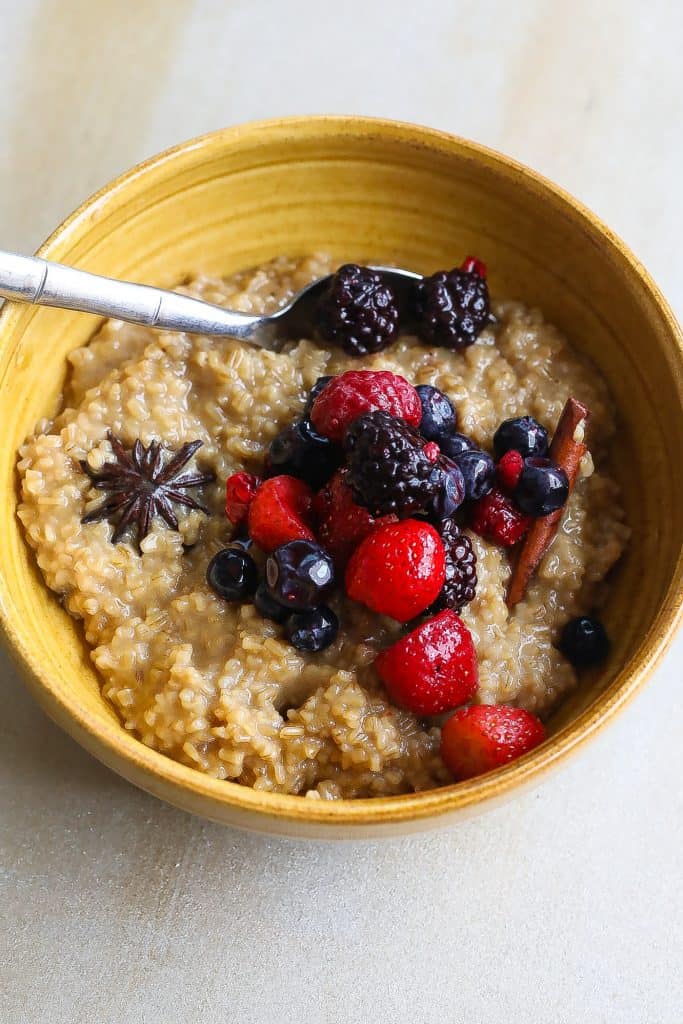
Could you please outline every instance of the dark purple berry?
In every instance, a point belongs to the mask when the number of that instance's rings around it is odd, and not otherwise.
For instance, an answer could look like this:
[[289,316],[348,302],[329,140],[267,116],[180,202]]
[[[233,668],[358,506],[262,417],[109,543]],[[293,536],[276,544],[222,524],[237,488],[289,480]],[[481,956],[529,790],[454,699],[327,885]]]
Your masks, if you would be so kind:
[[425,443],[422,437],[404,421],[381,411],[375,411],[359,417],[351,425],[345,439],[348,472],[346,480],[353,492],[355,500],[376,516],[392,513],[404,516],[417,512],[426,512],[443,485],[444,472],[438,463],[425,454]]
[[338,617],[328,606],[322,605],[320,607],[292,614],[285,625],[285,634],[289,642],[297,649],[310,652],[318,652],[330,646],[337,637],[339,626]]
[[438,463],[444,474],[442,484],[428,509],[430,519],[438,521],[450,519],[462,504],[465,498],[465,481],[461,470],[457,464],[449,459],[441,457]]
[[341,267],[333,276],[317,307],[316,320],[319,333],[325,341],[338,346],[352,356],[361,356],[380,351],[394,340],[399,331],[399,312],[397,298],[393,290],[376,270],[352,264],[348,264]]
[[293,476],[303,480],[316,490],[325,484],[339,467],[341,460],[341,450],[327,438],[317,433],[308,419],[302,419],[291,424],[282,430],[272,441],[268,450],[266,476],[270,476],[283,474]]
[[524,458],[531,457],[544,457],[548,450],[548,434],[544,427],[537,421],[529,416],[508,419],[501,423],[494,435],[493,442],[494,453],[498,461],[508,450],[517,450]]
[[418,333],[421,339],[427,343],[457,350],[472,345],[482,331],[492,320],[487,282],[478,273],[455,268],[451,272],[442,271],[424,279],[417,285],[416,302]]
[[265,618],[272,620],[279,624],[283,624],[292,614],[290,610],[278,602],[270,593],[265,583],[260,583],[254,596],[253,603],[259,613]]
[[603,661],[608,655],[610,646],[608,636],[602,623],[597,619],[584,616],[570,620],[563,628],[559,645],[560,649],[570,663],[577,668],[589,667]]
[[464,434],[456,432],[449,436],[442,439],[439,443],[442,454],[452,459],[456,459],[462,452],[474,449],[476,448],[476,444]]
[[269,555],[266,564],[266,581],[271,595],[283,605],[291,610],[302,610],[316,607],[332,587],[334,580],[334,566],[331,556],[315,542],[301,539],[289,542],[279,547]]
[[249,554],[238,546],[233,546],[220,550],[211,560],[207,569],[207,582],[217,595],[227,601],[242,601],[249,600],[256,590],[258,582],[258,572],[255,562]]
[[453,520],[445,520],[439,527],[446,555],[446,568],[444,585],[440,594],[426,614],[432,615],[447,608],[459,613],[464,606],[474,598],[477,585],[476,558],[470,538],[463,532]]
[[426,440],[431,440],[441,444],[442,439],[453,434],[457,424],[455,411],[449,398],[440,390],[430,385],[420,385],[416,388],[422,407],[422,419],[419,426],[419,431]]
[[489,454],[478,449],[470,449],[459,454],[454,460],[462,472],[465,484],[465,496],[467,501],[476,501],[490,492],[495,482],[495,463]]
[[517,484],[513,492],[513,498],[516,504],[525,514],[536,517],[547,515],[563,507],[569,495],[569,482],[566,472],[552,463],[548,459],[533,457],[524,459],[524,465]]
[[306,400],[302,416],[303,419],[308,419],[310,416],[310,411],[315,400],[333,378],[333,376],[327,375],[318,378],[311,389]]

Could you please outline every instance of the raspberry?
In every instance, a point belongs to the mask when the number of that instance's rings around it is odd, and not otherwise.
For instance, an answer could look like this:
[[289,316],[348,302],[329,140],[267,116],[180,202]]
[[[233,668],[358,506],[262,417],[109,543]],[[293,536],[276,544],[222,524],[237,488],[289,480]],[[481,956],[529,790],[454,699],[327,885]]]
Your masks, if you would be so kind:
[[392,700],[418,715],[436,715],[457,707],[472,698],[478,686],[478,672],[475,648],[470,632],[459,617],[452,610],[445,610],[422,624],[377,656],[375,664]]
[[436,462],[440,454],[439,445],[432,441],[430,441],[423,446],[423,453],[428,459],[432,463]]
[[440,465],[431,460],[425,449],[427,445],[418,433],[404,422],[382,411],[376,411],[360,416],[350,427],[345,440],[348,472],[347,481],[353,492],[356,501],[367,508],[374,516],[395,512],[400,516],[426,510],[444,484],[444,472]]
[[460,269],[468,273],[474,273],[483,279],[487,279],[487,267],[485,263],[477,258],[472,256],[468,256],[461,265]]
[[442,588],[445,576],[445,557],[444,546],[436,531],[427,523],[407,519],[396,523],[383,525],[375,530],[361,542],[352,556],[346,571],[346,587],[348,595],[376,612],[390,616],[401,622],[406,622],[418,615],[434,601]]
[[279,475],[264,481],[258,489],[249,509],[248,520],[249,532],[254,542],[265,552],[269,552],[295,539],[315,540],[311,527],[313,494],[310,488],[302,481],[288,475]]
[[528,752],[545,739],[545,729],[538,718],[525,710],[501,705],[481,705],[460,709],[443,725],[441,736],[441,756],[456,780],[460,781],[491,771]]
[[308,394],[302,414],[302,419],[309,419],[312,406],[315,400],[333,378],[329,375],[318,377]]
[[473,531],[488,540],[505,547],[512,546],[522,539],[531,525],[531,518],[520,511],[512,501],[498,489],[494,489],[471,505],[469,526]]
[[496,467],[496,476],[501,489],[506,492],[511,493],[518,483],[524,464],[523,456],[518,451],[511,449],[504,454],[499,461]]
[[260,484],[259,478],[252,474],[245,472],[240,472],[232,475],[226,480],[226,490],[225,509],[227,518],[235,525],[239,526],[246,520],[251,502]]
[[340,469],[314,499],[314,509],[319,523],[317,532],[320,542],[331,554],[338,570],[344,568],[358,544],[377,527],[389,522],[396,522],[396,516],[386,516],[376,520],[367,509],[357,504],[354,500],[352,491],[346,482],[346,471]]
[[451,518],[440,523],[440,531],[446,554],[444,587],[429,611],[430,615],[447,608],[458,612],[475,597],[477,584],[476,557],[470,539]]
[[455,268],[449,272],[442,271],[424,279],[417,285],[416,307],[418,322],[418,334],[426,343],[437,345],[456,350],[472,345],[482,331],[492,319],[486,281],[477,272]]
[[362,371],[349,371],[332,379],[316,399],[311,410],[311,419],[317,431],[332,440],[341,442],[352,422],[362,415],[375,410],[382,410],[405,421],[416,428],[419,424],[422,416],[422,408],[419,397],[414,387],[403,378],[388,371]]
[[399,331],[399,310],[395,293],[378,272],[352,263],[341,267],[333,276],[317,307],[316,316],[319,333],[326,342],[338,345],[351,356],[361,356],[380,351],[393,341]]

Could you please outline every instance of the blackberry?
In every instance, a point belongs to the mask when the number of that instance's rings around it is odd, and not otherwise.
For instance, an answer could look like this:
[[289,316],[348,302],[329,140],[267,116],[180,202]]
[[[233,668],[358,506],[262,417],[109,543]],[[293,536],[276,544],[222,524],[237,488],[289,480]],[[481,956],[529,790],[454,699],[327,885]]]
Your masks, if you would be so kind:
[[345,264],[334,274],[316,309],[316,320],[319,333],[325,341],[339,346],[351,356],[362,356],[382,350],[396,338],[399,328],[399,312],[396,294],[378,272],[355,264]]
[[425,442],[416,431],[405,422],[382,411],[375,411],[361,416],[352,423],[345,438],[348,471],[346,477],[357,503],[365,507],[375,516],[393,513],[404,516],[420,511],[427,511],[444,484],[444,469],[424,453]]
[[416,306],[419,336],[427,343],[458,350],[472,345],[485,327],[494,319],[491,314],[487,282],[475,272],[465,271],[457,268],[448,272],[442,271],[424,279],[417,285]]
[[441,592],[426,614],[432,615],[445,609],[451,609],[457,613],[474,598],[477,585],[476,558],[470,538],[463,532],[452,518],[441,523],[439,527],[446,554],[446,570],[445,581]]

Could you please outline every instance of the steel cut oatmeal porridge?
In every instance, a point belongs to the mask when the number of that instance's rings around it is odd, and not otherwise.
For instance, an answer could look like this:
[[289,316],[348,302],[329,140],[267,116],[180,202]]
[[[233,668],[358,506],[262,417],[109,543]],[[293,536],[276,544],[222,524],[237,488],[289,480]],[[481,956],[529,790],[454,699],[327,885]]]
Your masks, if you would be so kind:
[[[229,543],[233,530],[225,515],[225,481],[238,472],[261,474],[272,440],[300,414],[317,379],[360,370],[389,371],[416,385],[432,385],[449,398],[457,413],[457,432],[470,438],[470,450],[489,450],[501,422],[529,416],[552,431],[570,394],[590,409],[589,452],[584,453],[556,535],[518,604],[509,609],[505,599],[515,552],[461,523],[455,530],[476,558],[476,592],[457,612],[476,649],[478,687],[462,704],[504,704],[544,716],[576,682],[576,670],[557,646],[564,624],[600,606],[606,592],[605,575],[618,559],[628,538],[617,489],[604,464],[614,425],[610,397],[595,368],[583,361],[539,312],[512,302],[493,303],[495,321],[479,331],[476,342],[452,351],[401,333],[388,348],[357,358],[317,340],[302,340],[277,355],[236,341],[155,332],[116,321],[107,322],[87,346],[72,352],[62,411],[54,422],[41,421],[20,451],[21,521],[47,583],[82,624],[103,689],[125,726],[149,746],[213,776],[262,789],[326,798],[395,794],[437,786],[453,780],[440,753],[440,717],[406,710],[390,699],[374,663],[378,651],[400,641],[407,626],[350,598],[339,585],[325,600],[341,623],[332,643],[313,653],[289,643],[281,624],[260,614],[251,600],[226,602],[207,581],[207,563]],[[108,496],[92,486],[112,461],[112,433],[129,453],[138,439],[145,448],[163,442],[159,465],[192,441],[203,443],[190,457],[169,496],[177,531],[159,508],[138,548],[127,534],[112,544],[113,524],[105,518],[83,524],[84,514],[98,510]],[[281,259],[223,281],[199,277],[181,290],[203,299],[245,311],[273,311],[308,282],[333,270],[327,258]],[[416,459],[443,459],[406,425],[397,442]],[[266,554],[253,544],[249,551],[261,578]],[[529,486],[549,468],[529,459]],[[418,509],[411,518],[416,530],[433,531]],[[174,500],[192,494],[211,514]],[[386,428],[381,413],[375,413],[374,432]],[[530,519],[516,510],[523,528]],[[457,478],[472,487],[464,470]]]

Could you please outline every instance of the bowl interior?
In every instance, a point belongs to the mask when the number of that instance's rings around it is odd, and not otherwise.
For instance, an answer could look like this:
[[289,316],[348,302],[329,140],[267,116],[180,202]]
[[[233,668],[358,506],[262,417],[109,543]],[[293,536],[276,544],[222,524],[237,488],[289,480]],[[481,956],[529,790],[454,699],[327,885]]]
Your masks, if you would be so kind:
[[[325,249],[340,259],[388,261],[423,272],[458,263],[464,254],[474,252],[488,263],[492,293],[540,306],[581,351],[588,353],[608,379],[618,408],[619,431],[614,469],[621,483],[634,539],[618,569],[605,618],[616,643],[607,670],[589,675],[551,722],[551,733],[563,730],[607,691],[614,698],[620,685],[644,669],[667,632],[678,604],[683,520],[683,478],[671,470],[672,454],[683,450],[681,359],[677,330],[665,306],[618,243],[557,192],[509,162],[451,138],[405,126],[340,119],[311,119],[231,130],[207,137],[149,163],[103,192],[62,227],[44,249],[46,256],[102,274],[169,286],[196,270],[222,275],[283,253],[294,255]],[[98,683],[76,626],[43,584],[16,521],[15,451],[40,418],[55,413],[64,378],[66,353],[85,342],[98,324],[95,318],[70,312],[7,306],[0,327],[0,417],[4,435],[0,455],[0,606],[13,646],[39,678],[38,685],[96,729],[116,716],[100,698]]]

